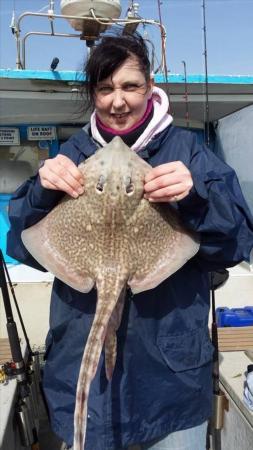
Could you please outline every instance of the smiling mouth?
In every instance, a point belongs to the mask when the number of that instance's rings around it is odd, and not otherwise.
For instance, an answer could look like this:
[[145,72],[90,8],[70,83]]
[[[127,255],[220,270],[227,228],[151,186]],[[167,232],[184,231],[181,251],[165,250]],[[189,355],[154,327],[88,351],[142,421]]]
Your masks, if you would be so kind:
[[112,116],[114,118],[119,119],[127,117],[129,114],[128,112],[126,113],[117,114],[113,113]]

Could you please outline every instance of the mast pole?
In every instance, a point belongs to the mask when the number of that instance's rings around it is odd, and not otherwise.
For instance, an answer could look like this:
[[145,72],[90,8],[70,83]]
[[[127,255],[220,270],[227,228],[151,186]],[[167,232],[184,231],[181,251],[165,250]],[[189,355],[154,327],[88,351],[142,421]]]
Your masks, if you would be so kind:
[[205,129],[204,127],[205,134],[205,141],[207,146],[211,145],[210,144],[210,137],[209,116],[209,95],[208,74],[208,64],[207,59],[208,61],[207,52],[207,40],[206,19],[206,5],[205,0],[202,0],[203,18],[203,26],[204,48],[204,56],[205,78]]
[[189,127],[189,112],[188,95],[187,80],[186,63],[184,60],[182,61],[184,68],[184,79],[185,91],[184,95],[185,101],[185,115],[186,125],[188,129]]

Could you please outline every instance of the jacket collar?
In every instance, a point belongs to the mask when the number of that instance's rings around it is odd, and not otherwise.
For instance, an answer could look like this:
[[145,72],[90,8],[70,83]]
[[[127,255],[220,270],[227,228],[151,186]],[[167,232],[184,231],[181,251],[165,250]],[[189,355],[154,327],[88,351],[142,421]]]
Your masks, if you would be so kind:
[[152,156],[158,152],[164,142],[172,132],[173,128],[174,128],[173,125],[169,125],[168,127],[153,138],[147,145],[147,146],[138,152],[138,155],[145,160],[149,160]]
[[[73,144],[76,145],[79,150],[83,154],[85,158],[87,158],[94,154],[101,145],[91,137],[89,132],[90,128],[90,124],[89,123],[83,127],[83,129],[73,136]],[[174,126],[170,125],[166,129],[162,131],[153,138],[147,145],[147,146],[138,152],[138,155],[145,160],[147,160],[155,154],[159,149],[163,143],[164,140],[168,138],[172,131],[173,127]]]
[[87,158],[94,154],[96,151],[100,146],[94,139],[90,136],[89,131],[90,124],[89,123],[82,128],[79,132],[72,136],[73,142],[72,140],[73,145],[77,147],[81,153],[85,156],[83,157]]

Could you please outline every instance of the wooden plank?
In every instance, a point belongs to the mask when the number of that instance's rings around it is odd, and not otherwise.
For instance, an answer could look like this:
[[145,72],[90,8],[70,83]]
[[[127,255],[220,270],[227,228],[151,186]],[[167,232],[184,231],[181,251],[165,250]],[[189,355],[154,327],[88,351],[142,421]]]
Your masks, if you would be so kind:
[[218,333],[219,351],[240,351],[249,350],[253,349],[253,326],[249,327],[222,327],[218,328]]
[[247,349],[252,350],[252,342],[229,342],[231,343],[225,342],[219,342],[219,348],[222,352],[222,348],[228,347],[231,348],[237,348],[239,347],[243,349],[241,350]]
[[224,340],[219,340],[220,343],[226,343],[232,345],[237,345],[235,344],[240,345],[247,344],[252,346],[252,350],[253,348],[253,344],[252,340],[228,340],[230,341]]
[[235,333],[231,332],[223,333],[218,332],[219,335],[222,336],[226,336],[230,337],[228,336],[235,337],[242,337],[244,336],[253,337],[253,333],[245,332],[246,333],[241,332],[239,333]]
[[235,341],[235,339],[239,340],[240,341],[252,341],[252,339],[253,337],[249,336],[239,336],[235,338],[235,336],[219,336],[219,340],[229,341],[232,342],[230,341]]
[[222,352],[234,352],[250,350],[252,349],[252,345],[250,344],[249,346],[245,345],[236,347],[236,346],[233,345],[233,346],[226,347],[222,345],[220,346],[219,351]]
[[2,365],[8,361],[11,361],[12,359],[10,347],[8,338],[1,338],[0,341],[0,365]]
[[231,334],[235,335],[240,334],[253,334],[253,327],[218,327],[218,333],[223,334]]
[[239,333],[235,333],[231,332],[223,333],[218,332],[219,336],[224,337],[222,336],[227,337],[248,337],[252,338],[253,337],[253,333],[245,332],[244,334],[243,332]]

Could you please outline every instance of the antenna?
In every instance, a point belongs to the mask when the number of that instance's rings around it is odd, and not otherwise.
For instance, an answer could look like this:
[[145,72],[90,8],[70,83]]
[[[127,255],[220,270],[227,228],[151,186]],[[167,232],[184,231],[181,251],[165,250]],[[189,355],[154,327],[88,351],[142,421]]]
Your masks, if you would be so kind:
[[[168,72],[166,58],[166,34],[164,28],[162,32],[161,31],[162,49],[162,68],[164,72],[166,81],[167,83],[167,76]],[[161,7],[161,0],[157,0],[158,10],[159,18],[159,22],[163,28],[162,16]]]
[[14,35],[16,31],[16,11],[15,0],[13,0],[13,6],[11,22],[9,26],[11,29],[12,34]]
[[205,141],[207,146],[211,145],[210,144],[210,139],[209,118],[209,100],[208,79],[208,75],[207,54],[207,43],[206,22],[206,7],[205,0],[202,1],[203,15],[203,25],[204,45],[204,55],[205,75],[205,126],[204,130],[205,134]]
[[139,4],[138,2],[134,2],[132,1],[128,8],[127,15],[126,17],[129,22],[131,22],[131,19],[134,23],[133,24],[129,23],[125,24],[123,31],[123,35],[124,34],[134,33],[136,30],[138,26],[138,22],[136,22],[136,19],[140,18],[139,13]]
[[188,95],[187,78],[186,66],[186,62],[184,60],[182,61],[184,68],[184,81],[185,91],[184,95],[185,101],[185,115],[186,125],[188,129],[189,127],[189,112]]
[[167,87],[167,93],[166,91],[169,101],[169,113],[173,115],[170,99],[170,93],[168,83],[168,72],[166,57],[166,32],[164,27],[163,26],[162,19],[161,4],[162,4],[161,0],[157,0],[159,19],[159,20],[161,27],[161,41],[162,59],[161,57],[162,63],[162,69],[164,73],[165,80]]

